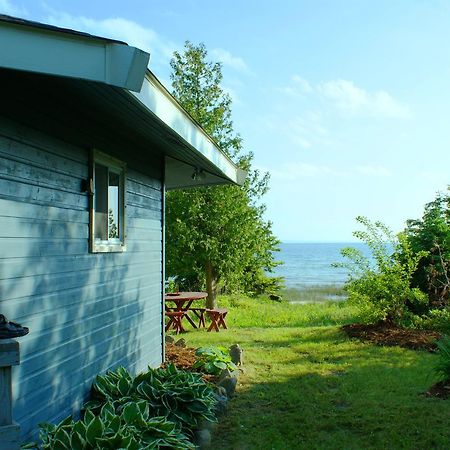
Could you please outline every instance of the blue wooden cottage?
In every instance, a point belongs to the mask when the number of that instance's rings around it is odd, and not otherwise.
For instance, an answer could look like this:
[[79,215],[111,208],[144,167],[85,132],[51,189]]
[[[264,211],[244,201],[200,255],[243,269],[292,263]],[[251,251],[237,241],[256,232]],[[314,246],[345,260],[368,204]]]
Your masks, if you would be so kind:
[[80,408],[96,374],[123,364],[135,372],[163,361],[164,211],[164,190],[201,184],[241,183],[244,175],[180,106],[147,68],[150,55],[123,42],[0,15],[0,313],[30,328],[30,335],[21,338],[21,364],[13,372],[14,419],[20,424],[24,439],[29,437],[40,421],[57,421]]

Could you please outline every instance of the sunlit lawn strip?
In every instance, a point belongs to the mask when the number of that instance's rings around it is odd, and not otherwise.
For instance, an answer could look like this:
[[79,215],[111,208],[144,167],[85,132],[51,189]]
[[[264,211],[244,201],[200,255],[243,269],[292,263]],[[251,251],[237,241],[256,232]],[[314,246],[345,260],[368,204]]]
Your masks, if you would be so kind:
[[[426,398],[420,395],[435,381],[431,368],[436,356],[425,352],[408,350],[392,347],[379,347],[350,340],[341,333],[337,324],[351,320],[352,310],[345,304],[296,305],[291,311],[290,305],[260,303],[242,299],[239,309],[232,307],[228,301],[231,330],[218,333],[206,333],[202,330],[188,333],[185,337],[191,346],[215,344],[230,345],[238,342],[245,350],[245,373],[241,375],[238,393],[215,435],[215,449],[363,449],[380,449],[384,448],[407,449],[428,448],[447,449],[450,441],[450,431],[446,418],[450,417],[450,401]],[[267,327],[258,326],[278,308],[278,318]],[[288,317],[290,321],[283,327],[281,321]],[[248,323],[244,328],[238,323]]]

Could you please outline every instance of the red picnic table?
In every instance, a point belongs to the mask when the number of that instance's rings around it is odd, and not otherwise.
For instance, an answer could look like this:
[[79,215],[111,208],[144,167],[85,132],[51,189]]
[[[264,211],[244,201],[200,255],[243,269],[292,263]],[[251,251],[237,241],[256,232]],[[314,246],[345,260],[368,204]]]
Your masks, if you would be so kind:
[[[196,328],[205,324],[204,318],[205,308],[193,308],[191,307],[194,301],[205,299],[208,294],[205,292],[178,292],[174,293],[165,293],[165,305],[166,315],[170,318],[166,326],[166,331],[173,327],[177,333],[186,331],[185,330],[182,323],[182,319],[186,318],[191,325]],[[199,319],[199,326],[195,323],[189,315],[188,312],[193,312]],[[175,306],[169,306],[172,302]]]

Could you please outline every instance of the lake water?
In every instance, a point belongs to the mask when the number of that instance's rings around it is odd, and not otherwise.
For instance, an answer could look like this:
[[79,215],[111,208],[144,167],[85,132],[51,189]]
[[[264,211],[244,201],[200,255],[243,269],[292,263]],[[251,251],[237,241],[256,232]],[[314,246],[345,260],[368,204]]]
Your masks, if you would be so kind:
[[280,252],[275,254],[275,259],[285,262],[274,270],[274,275],[285,277],[285,287],[299,289],[322,285],[333,285],[340,286],[344,284],[348,275],[345,269],[332,267],[332,263],[341,262],[345,261],[339,251],[345,247],[353,247],[362,251],[365,255],[369,254],[367,246],[361,243],[282,243],[280,246]]

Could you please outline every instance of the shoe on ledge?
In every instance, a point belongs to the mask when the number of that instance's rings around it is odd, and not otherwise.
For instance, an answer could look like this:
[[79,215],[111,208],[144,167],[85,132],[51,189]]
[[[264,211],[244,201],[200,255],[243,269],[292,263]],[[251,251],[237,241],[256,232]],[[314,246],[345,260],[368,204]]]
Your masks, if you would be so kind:
[[0,339],[7,339],[19,337],[29,334],[29,328],[21,326],[20,324],[10,321],[8,321],[6,317],[2,314],[0,314]]

